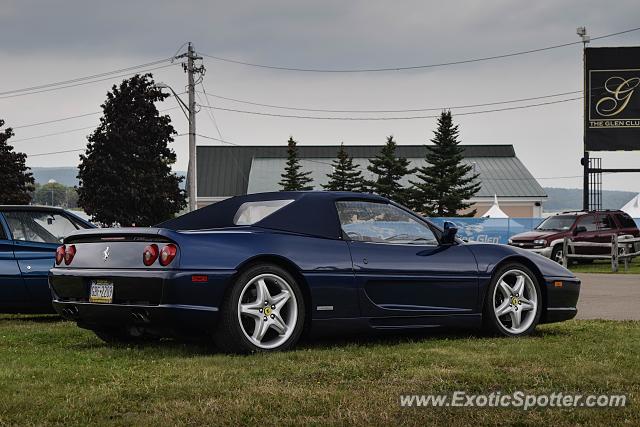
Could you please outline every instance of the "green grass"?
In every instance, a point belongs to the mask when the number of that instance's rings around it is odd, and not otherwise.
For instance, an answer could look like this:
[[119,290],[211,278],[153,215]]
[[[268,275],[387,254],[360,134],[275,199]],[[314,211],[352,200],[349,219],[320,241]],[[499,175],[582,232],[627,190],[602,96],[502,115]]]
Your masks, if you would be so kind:
[[[569,267],[572,272],[585,273],[612,273],[611,266],[611,262],[608,260],[595,260],[589,264],[577,264],[569,266]],[[635,258],[629,263],[629,267],[626,272],[622,261],[619,262],[619,266],[618,273],[627,274],[640,274],[640,258]]]
[[[109,346],[73,324],[45,316],[0,316],[0,424],[63,425],[114,424],[118,425],[229,424],[289,425],[302,423],[325,424],[461,425],[494,424],[555,425],[640,424],[640,322],[576,321],[539,327],[535,336],[521,339],[487,338],[466,333],[450,334],[432,332],[427,334],[311,342],[291,352],[245,356],[222,355],[204,346],[167,341],[147,346]],[[630,400],[625,408],[595,409],[564,409],[550,408],[530,410],[495,408],[400,408],[399,394],[446,393],[460,390],[475,393],[524,391],[530,393],[558,392],[587,394],[626,393]]]

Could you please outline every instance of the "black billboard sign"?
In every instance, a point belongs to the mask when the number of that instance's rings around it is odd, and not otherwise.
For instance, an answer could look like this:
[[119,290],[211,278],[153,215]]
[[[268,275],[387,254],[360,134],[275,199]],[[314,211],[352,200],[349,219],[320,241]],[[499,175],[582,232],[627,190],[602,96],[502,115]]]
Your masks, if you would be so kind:
[[640,47],[618,47],[614,48],[585,48],[585,151],[592,151],[640,150]]

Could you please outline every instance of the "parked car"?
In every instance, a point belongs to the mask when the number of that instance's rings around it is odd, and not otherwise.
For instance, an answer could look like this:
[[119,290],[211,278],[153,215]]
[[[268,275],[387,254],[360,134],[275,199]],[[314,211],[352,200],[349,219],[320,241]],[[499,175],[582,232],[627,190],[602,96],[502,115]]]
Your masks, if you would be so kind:
[[92,224],[60,208],[36,206],[14,206],[0,205],[0,312],[52,312],[51,295],[48,284],[48,273],[54,262],[56,250],[67,234],[80,229],[93,228]]
[[449,222],[443,229],[385,198],[368,193],[318,192],[277,192],[234,197],[149,228],[99,229],[78,231],[65,238],[49,276],[56,312],[95,333],[105,341],[125,341],[169,334],[200,333],[213,337],[218,346],[231,353],[288,349],[295,345],[304,329],[333,331],[356,330],[408,330],[450,325],[481,326],[502,335],[517,336],[531,333],[537,324],[574,318],[581,282],[568,270],[554,262],[517,248],[490,244],[466,244],[456,237],[457,230]]
[[[522,233],[512,236],[508,243],[511,245],[536,252],[559,263],[563,261],[563,241],[566,236],[576,242],[610,243],[613,235],[636,237],[640,237],[640,232],[634,220],[625,212],[618,210],[607,210],[586,212],[582,211],[561,213],[547,218],[538,225],[533,231]],[[576,254],[611,254],[611,249],[604,247],[576,247]]]

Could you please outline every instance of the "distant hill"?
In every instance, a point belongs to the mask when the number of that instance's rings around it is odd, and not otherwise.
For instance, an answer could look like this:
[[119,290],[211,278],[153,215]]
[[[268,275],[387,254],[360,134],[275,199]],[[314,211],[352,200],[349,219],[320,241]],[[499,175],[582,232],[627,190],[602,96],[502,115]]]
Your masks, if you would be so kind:
[[[549,198],[543,203],[543,208],[545,212],[554,212],[570,210],[578,210],[582,209],[582,189],[550,188],[544,188]],[[603,190],[603,209],[619,209],[636,195],[635,192]]]
[[[33,167],[31,170],[34,176],[36,183],[45,184],[52,179],[61,184],[68,186],[74,186],[78,185],[78,180],[76,177],[78,173],[78,169],[74,167]],[[186,172],[178,171],[178,175],[182,176],[186,176]],[[181,185],[184,187],[185,180]]]
[[74,186],[78,184],[78,181],[76,177],[78,172],[77,168],[73,167],[33,167],[31,170],[34,176],[36,183],[45,184],[52,179],[61,184],[68,186]]

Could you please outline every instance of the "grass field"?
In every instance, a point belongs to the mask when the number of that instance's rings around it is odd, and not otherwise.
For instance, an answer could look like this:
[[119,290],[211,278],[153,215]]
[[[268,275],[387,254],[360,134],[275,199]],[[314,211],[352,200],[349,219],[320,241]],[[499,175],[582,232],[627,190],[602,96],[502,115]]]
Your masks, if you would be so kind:
[[[264,355],[236,356],[217,354],[208,347],[168,341],[146,346],[110,347],[86,331],[52,317],[0,316],[0,424],[66,425],[93,424],[142,425],[207,424],[262,425],[312,423],[318,424],[469,425],[486,424],[557,425],[640,424],[640,322],[576,321],[539,327],[536,335],[522,339],[485,338],[468,333],[454,334],[432,333],[394,338],[386,337],[305,343],[296,351]],[[594,409],[573,409],[541,408],[533,410],[494,408],[400,408],[399,394],[448,393],[458,390],[475,393],[524,391],[528,393],[566,392],[583,394],[624,393],[630,397],[626,408]]]
[[[608,260],[594,260],[593,263],[587,264],[576,264],[569,267],[571,271],[585,273],[612,273],[611,268],[611,262]],[[622,260],[619,264],[619,269],[618,273],[623,274],[640,274],[640,258],[636,258],[630,262],[628,270],[626,272]]]

